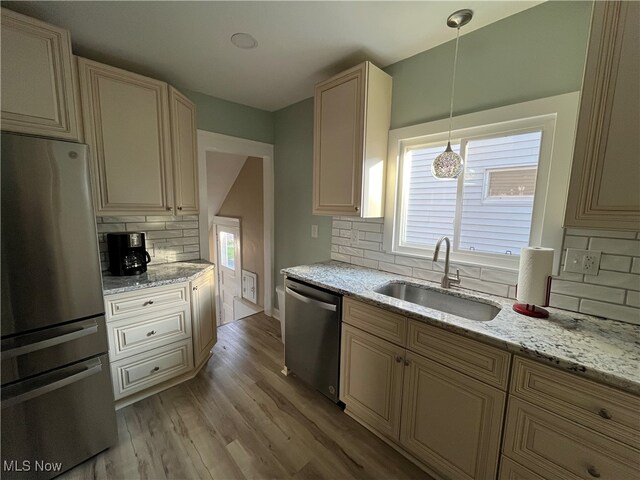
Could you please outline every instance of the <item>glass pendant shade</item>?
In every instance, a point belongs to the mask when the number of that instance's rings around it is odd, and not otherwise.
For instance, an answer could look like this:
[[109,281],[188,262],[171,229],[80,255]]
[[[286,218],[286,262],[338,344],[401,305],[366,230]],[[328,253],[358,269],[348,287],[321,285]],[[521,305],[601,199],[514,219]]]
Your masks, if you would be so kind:
[[435,158],[431,166],[432,175],[436,178],[441,179],[453,179],[458,177],[462,171],[464,166],[462,157],[452,150],[450,142],[449,141],[446,150]]

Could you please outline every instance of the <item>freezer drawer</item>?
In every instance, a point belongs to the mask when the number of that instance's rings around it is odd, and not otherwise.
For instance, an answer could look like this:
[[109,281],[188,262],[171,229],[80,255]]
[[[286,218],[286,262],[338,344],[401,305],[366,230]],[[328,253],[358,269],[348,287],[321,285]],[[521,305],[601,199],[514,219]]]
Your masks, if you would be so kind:
[[340,346],[341,314],[342,297],[287,278],[285,284],[285,305],[286,317],[285,340],[285,366],[298,377],[318,390],[333,401],[338,402]]
[[107,352],[108,349],[104,315],[100,315],[93,318],[67,323],[35,332],[2,339],[1,344],[1,365],[2,385],[39,374],[72,363]]
[[[2,388],[2,451],[3,479],[49,479],[117,443],[117,432],[108,357],[103,355],[67,366]],[[43,465],[48,463],[51,470],[47,471]]]

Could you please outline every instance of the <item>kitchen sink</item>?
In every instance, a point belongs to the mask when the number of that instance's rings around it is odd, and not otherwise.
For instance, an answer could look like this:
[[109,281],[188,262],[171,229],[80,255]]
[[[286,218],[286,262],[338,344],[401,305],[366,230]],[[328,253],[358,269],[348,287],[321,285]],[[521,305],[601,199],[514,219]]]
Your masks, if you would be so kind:
[[402,283],[389,283],[374,290],[374,292],[426,307],[472,320],[481,321],[489,321],[495,318],[502,308],[495,305],[477,300],[459,297],[427,288],[410,284]]

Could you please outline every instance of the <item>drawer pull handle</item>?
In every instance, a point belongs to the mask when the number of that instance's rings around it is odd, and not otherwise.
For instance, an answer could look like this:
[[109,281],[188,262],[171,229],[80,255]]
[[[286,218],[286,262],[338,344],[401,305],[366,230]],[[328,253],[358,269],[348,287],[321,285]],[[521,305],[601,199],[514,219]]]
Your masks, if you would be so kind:
[[147,336],[151,336],[156,334],[157,332],[154,330],[150,331],[147,334]]
[[395,357],[395,361],[398,363],[402,362],[402,357],[398,355]]
[[152,372],[156,372],[160,370],[160,367],[159,366],[155,366],[152,370]]
[[592,477],[596,478],[600,478],[601,476],[600,472],[597,470],[595,466],[590,466],[587,471]]
[[604,408],[601,408],[598,412],[599,416],[600,416],[605,419],[607,419],[607,420],[612,418],[612,416],[608,410]]
[[150,300],[146,302],[145,301],[144,306],[151,305],[154,303],[152,300]]

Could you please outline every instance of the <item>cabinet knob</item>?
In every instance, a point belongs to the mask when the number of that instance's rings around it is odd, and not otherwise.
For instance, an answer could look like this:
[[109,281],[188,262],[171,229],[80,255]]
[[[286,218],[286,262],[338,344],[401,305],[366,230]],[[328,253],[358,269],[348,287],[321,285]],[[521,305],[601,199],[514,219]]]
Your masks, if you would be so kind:
[[166,208],[167,211],[171,211],[172,209],[172,207],[168,206]]
[[402,357],[398,355],[395,357],[395,361],[398,363],[402,362]]
[[143,306],[152,305],[154,302],[151,300],[148,301],[143,304]]
[[612,416],[609,411],[605,408],[601,408],[598,412],[599,416],[600,416],[605,419],[607,419],[607,420],[612,418]]
[[409,359],[405,359],[404,361],[404,365],[407,366],[409,366],[411,362],[410,361]]
[[595,466],[589,466],[587,470],[590,475],[595,478],[600,478],[601,476],[600,472],[599,472]]
[[154,330],[153,330],[149,332],[148,331],[147,336],[151,336],[156,334],[157,332]]
[[356,212],[359,212],[360,211],[360,207],[359,206],[355,206],[354,208]]
[[160,367],[159,366],[155,366],[152,371],[155,372],[159,371],[160,369]]
[[198,288],[199,287],[195,286],[191,289],[194,291],[198,290]]
[[176,208],[179,210],[182,210],[184,208],[180,206]]

